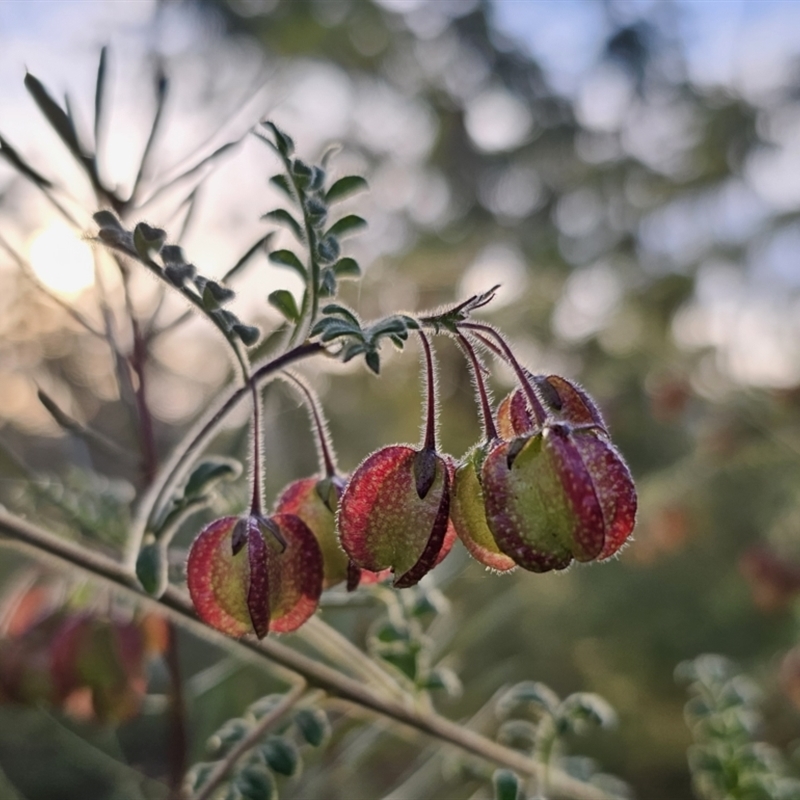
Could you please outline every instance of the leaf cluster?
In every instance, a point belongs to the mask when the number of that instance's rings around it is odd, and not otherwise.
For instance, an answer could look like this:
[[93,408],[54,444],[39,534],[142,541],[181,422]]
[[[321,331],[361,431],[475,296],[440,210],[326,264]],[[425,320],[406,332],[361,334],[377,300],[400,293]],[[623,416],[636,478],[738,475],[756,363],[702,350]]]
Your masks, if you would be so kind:
[[733,663],[722,656],[702,655],[694,660],[681,663],[676,669],[676,679],[689,684],[690,699],[685,707],[685,717],[695,742],[688,752],[688,760],[695,792],[704,800],[788,800],[800,796],[800,780],[789,775],[788,765],[778,749],[756,738],[763,722],[758,705],[762,694],[751,680],[740,674]]
[[[306,745],[315,748],[325,746],[331,735],[330,723],[324,710],[312,706],[305,706],[296,710],[291,717],[277,724],[273,732],[263,737],[257,737],[248,753],[235,765],[232,773],[217,794],[226,800],[278,800],[278,784],[276,777],[288,778],[298,775],[302,770],[301,748]],[[185,789],[195,794],[202,790],[217,767],[238,746],[256,731],[260,721],[275,710],[284,698],[280,693],[263,697],[249,706],[243,716],[229,720],[208,739],[207,748],[213,760],[197,764],[188,771]]]

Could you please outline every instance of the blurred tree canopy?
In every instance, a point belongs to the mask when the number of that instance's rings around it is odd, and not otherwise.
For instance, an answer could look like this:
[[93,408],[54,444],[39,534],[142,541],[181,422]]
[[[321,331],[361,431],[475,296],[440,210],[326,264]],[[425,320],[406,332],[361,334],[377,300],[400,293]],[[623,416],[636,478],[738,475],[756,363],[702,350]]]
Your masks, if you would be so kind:
[[[556,90],[550,71],[498,23],[499,5],[485,0],[199,0],[158,6],[153,24],[181,13],[203,26],[214,71],[255,70],[269,88],[269,116],[295,136],[301,153],[340,140],[343,163],[364,170],[372,192],[351,202],[371,223],[358,252],[366,268],[363,286],[345,298],[367,319],[396,310],[431,308],[500,283],[504,288],[486,317],[509,333],[530,368],[576,377],[597,397],[639,486],[641,506],[635,540],[616,562],[559,575],[491,577],[463,553],[442,565],[438,583],[454,605],[450,626],[437,632],[437,648],[451,655],[465,689],[443,706],[453,719],[472,715],[499,686],[528,678],[544,681],[560,693],[596,690],[620,712],[619,729],[589,744],[603,768],[629,782],[636,796],[656,800],[692,797],[685,755],[691,737],[683,719],[684,690],[672,680],[676,663],[704,652],[721,652],[745,665],[767,688],[765,739],[783,747],[800,737],[800,714],[784,694],[797,676],[778,678],[777,661],[797,640],[789,590],[779,593],[786,563],[800,560],[800,268],[796,263],[800,202],[790,142],[798,127],[797,75],[790,70],[769,85],[702,81],[692,69],[681,27],[682,4],[598,2],[597,56],[573,92]],[[79,330],[22,282],[4,272],[3,381],[23,371],[56,388],[61,400],[101,430],[125,429],[125,406],[104,383],[108,365]],[[414,356],[388,356],[381,377],[334,367],[311,377],[323,393],[343,467],[350,469],[369,451],[387,442],[416,440],[420,415]],[[56,430],[18,424],[10,402],[0,432],[5,443],[0,502],[63,523],[65,511],[42,488],[21,482],[14,452],[34,469],[55,473],[60,462],[81,466],[53,490],[68,504],[90,471],[103,474],[109,505],[139,479],[134,466],[91,456]],[[385,735],[362,762],[356,732],[307,771],[296,797],[379,797],[399,782],[412,752]],[[213,375],[201,376],[204,355],[163,352],[150,375],[157,394],[189,393],[186,409],[163,414],[156,434],[161,448],[175,441],[226,367],[208,342]],[[267,444],[270,491],[313,469],[314,455],[303,411],[275,390]],[[455,346],[439,345],[443,448],[459,457],[477,439],[479,429],[469,374]],[[192,711],[208,734],[256,683],[223,682]],[[469,797],[477,785],[445,771],[431,776],[426,797]],[[0,709],[0,765],[20,755],[13,712]],[[123,747],[147,764],[147,719],[125,729]],[[21,188],[7,184],[4,217],[25,216]],[[365,634],[347,611],[329,611],[331,621],[356,638]],[[255,218],[269,207],[264,197],[250,198],[240,213]],[[234,429],[214,447],[235,454],[242,441]],[[493,378],[499,397],[512,385],[511,373],[496,369]],[[207,75],[210,105],[226,90]],[[269,168],[247,151],[250,165],[266,181]],[[0,580],[10,583],[19,563],[0,565]],[[188,643],[201,665],[213,659],[201,645]],[[215,214],[213,189],[204,194],[202,214]],[[37,736],[35,719],[25,719],[26,736]],[[756,545],[769,548],[770,558],[754,555]]]

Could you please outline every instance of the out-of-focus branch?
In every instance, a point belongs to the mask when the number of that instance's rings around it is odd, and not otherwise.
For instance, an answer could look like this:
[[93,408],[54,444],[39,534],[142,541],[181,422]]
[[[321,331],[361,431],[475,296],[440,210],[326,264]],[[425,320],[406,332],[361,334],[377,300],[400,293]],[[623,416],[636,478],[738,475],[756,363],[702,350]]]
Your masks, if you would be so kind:
[[[0,534],[9,538],[37,556],[49,557],[64,566],[80,569],[95,578],[109,583],[141,602],[167,614],[181,626],[242,655],[250,654],[262,663],[271,662],[300,676],[311,686],[457,747],[465,752],[514,770],[521,774],[541,778],[543,771],[541,766],[527,757],[435,713],[414,708],[412,704],[386,698],[369,686],[300,653],[271,637],[260,641],[250,638],[232,640],[202,623],[196,616],[190,600],[173,586],[158,600],[141,593],[134,574],[122,564],[60,538],[37,526],[0,509]],[[578,800],[618,800],[612,794],[556,771],[550,775],[551,797]]]

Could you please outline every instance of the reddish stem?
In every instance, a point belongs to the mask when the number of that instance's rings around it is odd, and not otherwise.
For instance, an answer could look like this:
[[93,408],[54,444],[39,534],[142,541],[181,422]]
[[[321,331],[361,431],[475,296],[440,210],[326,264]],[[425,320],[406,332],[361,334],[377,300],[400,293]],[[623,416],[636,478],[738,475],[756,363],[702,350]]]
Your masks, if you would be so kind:
[[546,411],[529,380],[527,374],[517,360],[505,339],[498,331],[488,325],[472,322],[461,322],[459,327],[487,334],[497,342],[502,352],[503,356],[513,368],[522,388],[525,393],[536,421],[540,426],[544,424],[548,416]]
[[316,396],[303,380],[290,372],[285,372],[280,376],[290,381],[299,390],[311,412],[319,444],[319,448],[322,464],[326,477],[333,477],[337,474],[335,458],[333,457],[326,433],[326,426],[324,422],[324,416]]
[[252,449],[252,494],[250,516],[262,516],[261,481],[261,442],[260,407],[258,390],[252,377],[249,381],[252,394],[253,402]]
[[418,332],[421,340],[425,357],[426,367],[427,391],[427,414],[425,434],[423,445],[424,450],[436,451],[436,406],[435,383],[432,352],[429,341],[427,337],[421,329]]
[[459,343],[467,354],[471,363],[473,373],[480,401],[483,416],[484,428],[484,432],[489,443],[496,440],[498,436],[492,414],[491,407],[482,373],[482,366],[472,346],[464,335],[459,332],[458,337]]

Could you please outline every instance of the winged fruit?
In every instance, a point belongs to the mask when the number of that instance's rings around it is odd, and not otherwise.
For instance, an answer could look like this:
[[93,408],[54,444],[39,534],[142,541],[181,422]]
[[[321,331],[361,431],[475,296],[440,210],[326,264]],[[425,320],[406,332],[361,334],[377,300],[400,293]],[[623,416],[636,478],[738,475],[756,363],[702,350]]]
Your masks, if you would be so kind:
[[202,530],[190,548],[187,565],[187,578],[190,595],[200,617],[211,626],[233,636],[255,633],[261,639],[270,631],[285,632],[295,630],[313,614],[317,606],[323,583],[323,556],[315,536],[298,516],[280,513],[267,518],[253,514],[243,517],[228,516],[213,521]]

